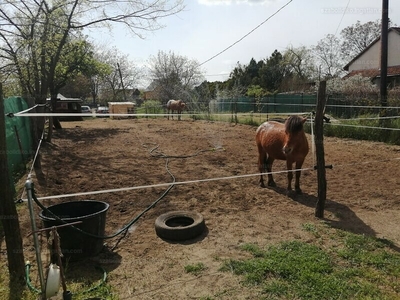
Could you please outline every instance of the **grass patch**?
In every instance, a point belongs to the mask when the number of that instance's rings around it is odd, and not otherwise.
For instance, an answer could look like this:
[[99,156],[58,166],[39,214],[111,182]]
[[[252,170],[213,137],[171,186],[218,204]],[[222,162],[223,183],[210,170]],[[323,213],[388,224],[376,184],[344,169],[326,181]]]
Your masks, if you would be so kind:
[[[97,299],[112,300],[117,300],[119,299],[111,285],[103,281],[103,277],[102,270],[97,270],[91,266],[89,268],[86,264],[82,264],[83,268],[75,267],[76,270],[68,270],[68,266],[66,269],[66,282],[67,290],[71,291],[72,295],[72,299],[77,300]],[[30,289],[26,284],[22,285],[12,284],[11,289],[7,284],[9,279],[6,273],[4,271],[0,276],[0,299],[21,300],[19,299],[30,300],[36,300],[40,298],[40,286],[37,269],[33,268],[30,272]],[[63,287],[60,285],[58,294],[62,299]],[[2,268],[6,268],[3,264]]]
[[[341,231],[334,238],[338,244],[326,249],[313,244],[299,241],[288,241],[263,249],[256,245],[250,244],[243,245],[241,249],[252,254],[252,258],[245,260],[229,260],[224,262],[221,270],[230,271],[237,275],[243,276],[244,284],[257,286],[267,299],[400,299],[400,255],[389,248],[391,243],[387,241]],[[316,231],[314,225],[307,224],[302,227],[313,235]],[[329,240],[332,241],[332,235],[329,233]]]
[[196,275],[196,276],[200,274],[200,273],[206,269],[205,265],[202,263],[196,263],[198,264],[188,265],[184,267],[186,273],[190,273]]
[[341,138],[348,138],[360,140],[365,140],[383,142],[390,144],[400,145],[400,130],[390,130],[390,128],[396,129],[400,129],[400,119],[389,119],[377,120],[377,116],[369,115],[364,115],[359,117],[359,119],[343,120],[338,124],[333,124],[324,126],[324,134],[327,136],[333,136]]

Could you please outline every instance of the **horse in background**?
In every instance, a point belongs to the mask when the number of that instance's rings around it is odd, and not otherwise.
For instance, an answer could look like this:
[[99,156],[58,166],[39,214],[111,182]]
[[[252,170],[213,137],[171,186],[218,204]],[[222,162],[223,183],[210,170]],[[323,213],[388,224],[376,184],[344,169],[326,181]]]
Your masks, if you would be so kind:
[[169,121],[169,114],[171,110],[172,120],[174,111],[177,111],[178,116],[178,120],[181,120],[181,111],[185,109],[186,105],[182,100],[169,100],[166,105],[168,118]]
[[[271,173],[272,169],[272,165],[275,159],[286,160],[287,170],[288,192],[291,191],[291,182],[293,178],[292,166],[295,162],[296,173],[295,184],[295,189],[296,193],[301,194],[300,183],[301,168],[309,150],[307,139],[303,129],[303,125],[307,119],[299,116],[290,116],[285,122],[285,124],[273,121],[267,121],[260,125],[256,131],[256,142],[259,156],[258,159],[258,168],[260,173],[264,172],[264,166],[266,167],[268,174],[268,186],[276,187],[276,184]],[[265,187],[263,177],[261,173],[259,183],[261,187]]]

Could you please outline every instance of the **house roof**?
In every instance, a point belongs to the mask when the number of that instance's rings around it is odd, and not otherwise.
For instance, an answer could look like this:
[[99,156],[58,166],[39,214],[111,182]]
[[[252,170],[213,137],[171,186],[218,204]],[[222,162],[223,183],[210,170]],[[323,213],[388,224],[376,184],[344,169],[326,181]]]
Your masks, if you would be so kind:
[[[358,70],[354,70],[349,73],[342,78],[348,78],[356,75],[360,75],[364,77],[375,78],[380,77],[380,74],[381,70],[377,68],[378,69],[370,69]],[[400,74],[400,65],[396,65],[398,66],[392,66],[387,68],[387,76],[399,76]]]
[[[343,69],[347,71],[348,71],[350,65],[356,60],[369,49],[376,43],[380,40],[380,36],[373,41],[362,51],[356,56],[347,64],[345,65]],[[388,29],[388,32],[393,31],[400,35],[400,27],[392,27]]]
[[[59,93],[57,95],[57,100],[64,102],[83,102],[83,100],[79,98],[70,98],[66,97]],[[49,101],[52,99],[50,98],[45,99],[48,101]]]
[[136,104],[132,102],[108,102],[109,105],[118,105],[116,106],[121,105],[128,105],[133,106]]

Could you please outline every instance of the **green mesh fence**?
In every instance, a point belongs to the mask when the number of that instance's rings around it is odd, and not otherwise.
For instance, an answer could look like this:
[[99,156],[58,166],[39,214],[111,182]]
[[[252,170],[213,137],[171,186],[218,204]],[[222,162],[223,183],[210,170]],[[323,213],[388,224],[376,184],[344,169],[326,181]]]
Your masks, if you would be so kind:
[[6,115],[5,120],[8,167],[11,175],[15,180],[15,175],[24,171],[26,164],[32,156],[32,140],[30,128],[30,120],[26,117],[7,116],[7,114],[20,112],[28,108],[26,101],[20,97],[12,97],[4,99],[4,110]]
[[214,100],[210,103],[211,113],[224,113],[228,112],[247,113],[251,112],[258,113],[301,113],[315,111],[317,97],[315,95],[293,94],[278,94],[268,97],[259,98],[245,97],[241,97],[229,99],[224,99]]

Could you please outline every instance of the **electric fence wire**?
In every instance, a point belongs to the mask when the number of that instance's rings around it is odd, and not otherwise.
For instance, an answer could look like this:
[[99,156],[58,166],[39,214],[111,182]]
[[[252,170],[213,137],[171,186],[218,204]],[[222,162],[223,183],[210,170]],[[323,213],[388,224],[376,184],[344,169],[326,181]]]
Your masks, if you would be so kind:
[[350,127],[359,128],[376,129],[381,130],[385,130],[400,131],[400,128],[386,127],[369,126],[359,125],[346,124],[338,123],[328,123],[325,125],[334,126]]
[[[31,180],[33,171],[37,158],[39,154],[43,139],[44,139],[45,131],[45,127],[43,130],[37,146],[35,154],[32,160],[30,169],[26,180]],[[14,202],[19,203],[25,201],[23,198],[26,191],[26,188],[24,188],[22,192],[21,197],[17,200]]]
[[240,42],[245,38],[251,34],[260,27],[276,15],[293,1],[291,0],[289,1],[281,7],[275,12],[262,22],[246,34],[238,40],[215,55],[203,62],[204,63],[199,64],[199,66],[201,66],[212,60],[228,50]]
[[26,113],[36,108],[37,107],[43,107],[49,105],[47,104],[35,104],[35,105],[25,110],[17,112],[18,113],[6,113],[5,115],[8,117],[12,117],[21,115]]

